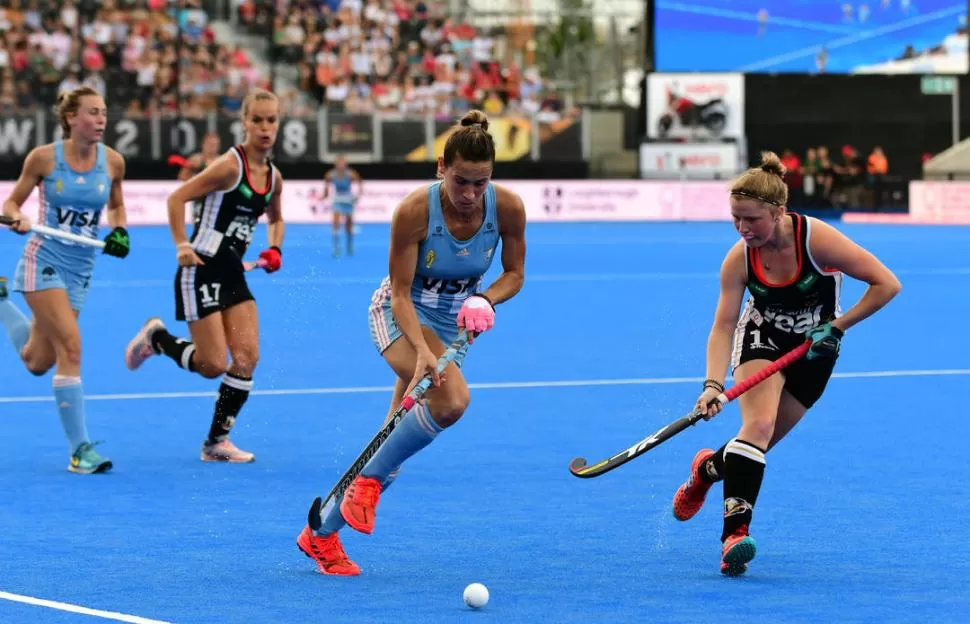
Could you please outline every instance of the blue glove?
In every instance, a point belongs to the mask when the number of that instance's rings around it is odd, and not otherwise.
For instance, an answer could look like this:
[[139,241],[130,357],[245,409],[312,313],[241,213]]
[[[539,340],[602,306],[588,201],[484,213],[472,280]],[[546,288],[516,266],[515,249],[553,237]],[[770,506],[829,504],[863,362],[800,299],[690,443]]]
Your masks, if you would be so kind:
[[812,342],[811,346],[805,357],[809,360],[819,358],[826,358],[833,359],[838,356],[840,349],[841,342],[844,332],[830,323],[826,323],[808,331],[806,335]]

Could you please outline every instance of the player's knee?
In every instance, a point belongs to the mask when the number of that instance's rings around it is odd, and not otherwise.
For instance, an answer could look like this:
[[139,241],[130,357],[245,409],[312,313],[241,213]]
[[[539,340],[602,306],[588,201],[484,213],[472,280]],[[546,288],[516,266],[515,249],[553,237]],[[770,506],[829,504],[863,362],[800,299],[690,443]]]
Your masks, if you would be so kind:
[[29,343],[20,351],[20,356],[24,364],[27,371],[36,376],[43,376],[55,365],[55,355],[46,350],[39,352],[31,348],[31,343]]
[[81,362],[81,339],[79,334],[74,334],[68,336],[61,340],[57,346],[57,361],[70,366],[80,366]]
[[242,374],[251,376],[257,366],[259,357],[259,351],[256,346],[251,348],[241,348],[232,352],[232,369]]
[[431,411],[435,420],[441,427],[446,428],[454,424],[460,419],[467,409],[470,403],[470,394],[466,386],[464,386],[442,397],[437,397],[431,407]]
[[762,416],[745,418],[743,423],[742,430],[740,437],[746,441],[764,448],[773,437],[775,426],[775,418],[772,414]]
[[39,377],[46,375],[53,366],[55,362],[49,359],[44,360],[24,358],[24,363],[27,371],[33,375]]
[[192,357],[192,364],[195,370],[202,376],[206,378],[212,379],[222,376],[227,370],[227,362],[225,356],[220,356],[216,354],[207,354],[196,351]]

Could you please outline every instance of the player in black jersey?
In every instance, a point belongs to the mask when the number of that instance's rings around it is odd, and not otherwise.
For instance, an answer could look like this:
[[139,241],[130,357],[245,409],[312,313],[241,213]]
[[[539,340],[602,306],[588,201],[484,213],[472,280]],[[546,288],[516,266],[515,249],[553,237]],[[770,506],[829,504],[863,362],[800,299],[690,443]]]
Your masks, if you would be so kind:
[[[191,343],[169,333],[159,318],[150,319],[126,348],[126,365],[133,371],[154,354],[165,354],[183,368],[208,378],[223,377],[209,434],[202,447],[202,461],[253,462],[254,454],[238,449],[229,439],[229,433],[253,386],[252,377],[259,355],[256,302],[246,283],[243,259],[262,213],[267,215],[269,247],[259,255],[261,266],[270,273],[280,269],[284,225],[281,212],[282,177],[269,158],[279,127],[279,104],[275,94],[257,89],[245,98],[242,109],[242,119],[246,134],[245,144],[235,146],[177,189],[168,199],[169,223],[177,249],[178,268],[175,280],[176,319],[188,322],[192,339]],[[186,238],[185,203],[196,202],[192,238]],[[226,350],[232,355],[227,366]]]
[[[844,332],[886,305],[902,288],[894,274],[870,253],[826,223],[786,211],[785,169],[775,153],[765,152],[762,165],[741,175],[731,187],[731,209],[735,226],[742,237],[727,254],[720,272],[720,296],[707,349],[707,378],[696,407],[711,418],[722,408],[714,399],[722,392],[725,373],[730,363],[735,378],[746,378],[808,339],[812,344],[807,356],[739,397],[742,425],[738,435],[715,452],[707,448],[696,453],[688,481],[674,494],[673,511],[678,520],[688,520],[699,511],[712,484],[724,480],[724,509],[721,572],[729,576],[742,574],[757,551],[748,531],[765,468],[765,453],[785,436],[821,396],[832,373]],[[840,309],[839,298],[843,273],[870,284],[862,298],[843,314]],[[745,289],[751,294],[742,311],[741,306]]]

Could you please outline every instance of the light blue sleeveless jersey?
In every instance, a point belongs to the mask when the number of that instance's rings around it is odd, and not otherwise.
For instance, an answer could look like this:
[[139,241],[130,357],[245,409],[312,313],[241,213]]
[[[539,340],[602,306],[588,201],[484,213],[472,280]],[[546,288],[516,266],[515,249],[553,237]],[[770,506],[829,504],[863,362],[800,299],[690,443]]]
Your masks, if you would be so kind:
[[[97,144],[96,164],[90,171],[82,173],[71,169],[66,161],[62,142],[54,142],[55,165],[50,175],[46,176],[39,184],[40,211],[37,222],[49,227],[92,238],[98,238],[100,217],[109,199],[112,181],[107,168],[104,144]],[[36,234],[29,238],[16,270],[13,291],[27,293],[59,288],[66,290],[73,310],[79,311],[83,308],[98,249]]]
[[[40,182],[40,213],[38,222],[49,227],[92,238],[98,238],[101,215],[108,201],[112,182],[106,162],[105,146],[99,142],[96,146],[97,154],[95,166],[90,171],[82,173],[73,170],[65,159],[63,141],[54,142],[55,166],[51,174]],[[38,255],[53,264],[58,264],[77,272],[89,271],[93,268],[98,249],[34,234]],[[29,249],[33,240],[27,243]]]
[[334,187],[333,210],[342,214],[352,212],[354,205],[354,198],[352,190],[353,179],[348,169],[343,176],[339,176],[335,169],[330,180]]
[[[460,241],[449,232],[443,214],[440,197],[440,182],[428,186],[428,222],[427,235],[420,245],[415,275],[411,288],[411,297],[421,323],[431,328],[446,346],[458,336],[457,315],[466,298],[481,291],[483,277],[497,254],[500,238],[495,189],[490,182],[484,196],[485,216],[480,228],[470,239]],[[391,311],[390,297],[391,293],[390,278],[386,277],[373,296],[369,313],[369,321],[372,340],[381,353],[402,335]],[[460,366],[464,353],[464,349],[456,361]]]
[[483,276],[489,269],[499,242],[495,189],[490,183],[485,194],[485,217],[479,230],[471,239],[460,241],[453,237],[447,228],[442,209],[439,189],[441,182],[429,185],[428,196],[429,219],[427,238],[420,244],[418,262],[411,292],[415,305],[432,312],[437,316],[455,318],[467,297],[480,291]]

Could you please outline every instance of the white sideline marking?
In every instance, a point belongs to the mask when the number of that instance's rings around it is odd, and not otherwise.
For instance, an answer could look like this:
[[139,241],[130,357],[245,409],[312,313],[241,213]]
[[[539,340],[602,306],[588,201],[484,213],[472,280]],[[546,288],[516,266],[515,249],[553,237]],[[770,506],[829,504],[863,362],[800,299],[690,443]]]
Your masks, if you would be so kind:
[[[704,377],[667,377],[663,378],[628,378],[544,381],[471,383],[469,389],[491,390],[512,389],[645,385],[666,385],[703,382]],[[297,396],[384,393],[393,392],[394,386],[358,386],[350,387],[255,390],[249,393],[253,396]],[[845,372],[832,374],[834,379],[958,376],[970,376],[970,369],[917,369],[913,370],[900,370]],[[213,391],[135,393],[88,395],[84,398],[88,401],[136,400],[159,399],[206,398],[216,397],[217,393]],[[0,404],[49,402],[53,400],[53,396],[13,396],[0,398]]]
[[[591,282],[614,281],[678,281],[696,279],[717,280],[719,275],[717,271],[698,271],[694,272],[660,272],[543,274],[527,275],[526,279],[531,283],[540,282]],[[384,280],[382,276],[337,276],[273,277],[261,284],[265,286],[295,286],[304,287],[314,285],[369,285],[375,288]],[[127,280],[94,280],[90,283],[92,288],[109,288],[107,289],[171,286],[171,279]],[[896,274],[902,276],[959,276],[970,275],[970,267],[945,267],[943,268],[895,269]]]
[[37,598],[0,591],[0,599],[36,606],[85,615],[134,624],[172,624],[165,621],[146,618],[114,612],[89,608],[72,604]]

